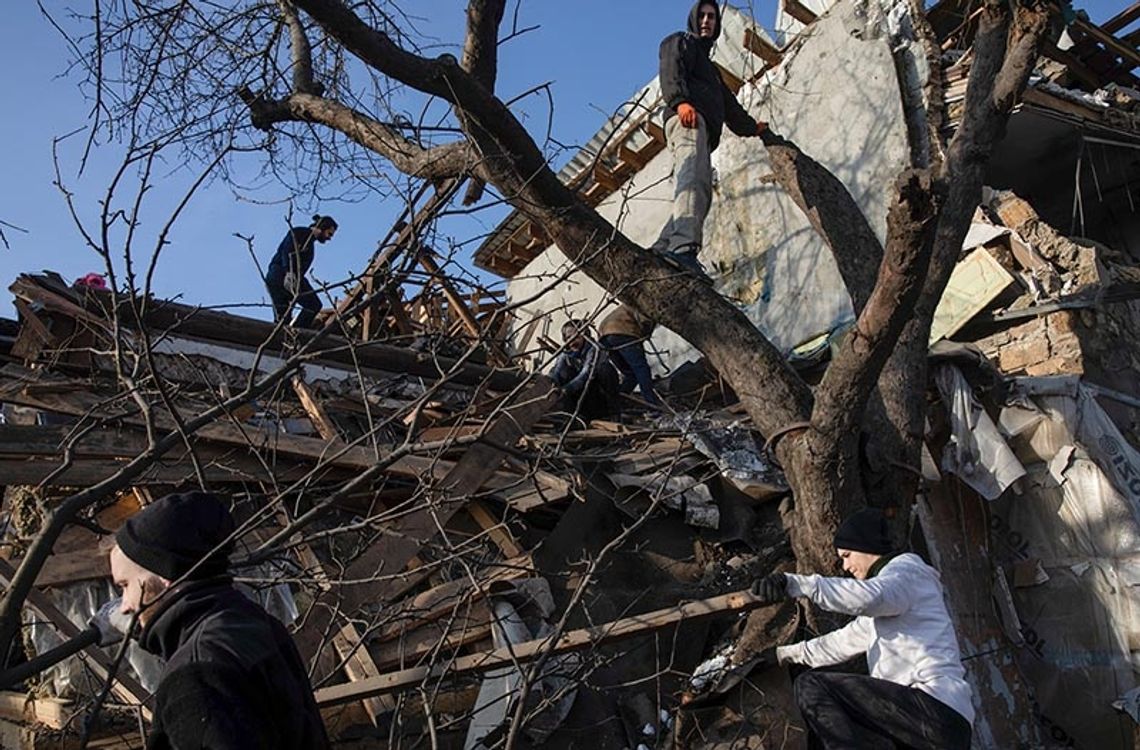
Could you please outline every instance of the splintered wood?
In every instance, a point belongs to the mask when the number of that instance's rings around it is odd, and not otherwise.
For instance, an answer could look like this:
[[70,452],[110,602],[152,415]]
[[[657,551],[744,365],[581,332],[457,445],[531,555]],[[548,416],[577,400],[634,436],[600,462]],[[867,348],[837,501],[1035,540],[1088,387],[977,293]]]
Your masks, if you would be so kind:
[[[53,275],[21,276],[13,286],[22,320],[17,343],[0,364],[0,469],[7,484],[24,486],[41,506],[132,472],[126,489],[101,501],[57,542],[38,576],[26,606],[65,637],[77,627],[52,600],[86,585],[104,593],[110,532],[154,498],[179,489],[204,488],[232,499],[244,532],[233,560],[239,583],[268,591],[285,587],[294,636],[326,704],[355,704],[336,714],[335,722],[363,723],[380,732],[390,714],[416,704],[400,696],[428,678],[460,683],[432,688],[433,700],[459,713],[473,710],[477,692],[462,680],[521,661],[651,634],[663,628],[755,606],[746,596],[721,597],[637,616],[628,611],[607,624],[502,648],[504,607],[526,607],[536,582],[549,591],[567,571],[543,569],[536,554],[546,533],[600,481],[628,485],[621,498],[684,485],[682,505],[691,505],[716,467],[679,430],[636,420],[571,422],[558,413],[560,394],[548,378],[505,367],[509,359],[484,325],[500,326],[496,301],[463,296],[424,247],[410,261],[428,273],[455,317],[423,295],[398,312],[388,277],[361,284],[356,301],[387,287],[361,316],[363,328],[283,333],[268,323],[171,303],[138,305],[102,292],[72,288]],[[62,727],[89,704],[85,700],[25,701],[5,694],[0,718]],[[380,341],[388,325],[413,338],[430,323],[487,352],[485,359]],[[117,700],[144,709],[148,693],[128,669],[112,680]],[[1,554],[5,581],[21,560],[27,536],[5,541]],[[97,648],[86,657],[91,670],[106,679],[111,664]],[[393,250],[377,256],[378,275],[397,257]],[[204,413],[216,415],[190,432],[184,426]],[[581,462],[600,468],[584,476]],[[118,375],[135,372],[129,385]]]

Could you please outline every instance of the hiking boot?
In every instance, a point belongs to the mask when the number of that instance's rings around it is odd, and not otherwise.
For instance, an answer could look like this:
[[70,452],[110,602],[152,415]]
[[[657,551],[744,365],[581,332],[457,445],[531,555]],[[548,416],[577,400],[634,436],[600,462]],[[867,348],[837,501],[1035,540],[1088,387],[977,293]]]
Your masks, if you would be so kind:
[[702,281],[711,285],[714,283],[713,279],[708,275],[703,266],[699,261],[696,252],[675,252],[668,252],[661,254],[664,260],[680,270],[693,274]]

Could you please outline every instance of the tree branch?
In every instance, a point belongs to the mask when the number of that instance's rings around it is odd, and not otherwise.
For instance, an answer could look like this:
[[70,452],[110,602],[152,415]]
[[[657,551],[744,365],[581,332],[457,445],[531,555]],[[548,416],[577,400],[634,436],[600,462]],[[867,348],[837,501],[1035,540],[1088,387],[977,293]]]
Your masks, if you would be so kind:
[[760,431],[767,434],[809,417],[812,400],[810,390],[774,347],[741,311],[695,277],[678,274],[671,266],[629,240],[560,181],[529,134],[507,107],[446,56],[431,62],[398,48],[386,35],[369,27],[338,0],[296,0],[326,31],[369,66],[419,90],[439,96],[453,104],[462,125],[482,158],[482,174],[516,207],[542,224],[556,242],[591,278],[642,313],[678,333],[706,355],[738,393]]
[[[1010,112],[1023,91],[1049,27],[1049,14],[1046,5],[1035,0],[1016,6],[1017,21],[1012,33],[1008,5],[991,0],[980,14],[962,123],[948,147],[940,178],[947,186],[947,195],[940,212],[929,269],[911,320],[904,327],[901,337],[879,380],[884,409],[902,442],[892,451],[895,461],[916,465],[923,433],[928,343],[933,315],[960,254],[962,243],[980,199],[986,165],[995,146],[1004,134]],[[912,489],[915,480],[907,478],[907,483]]]
[[291,68],[294,93],[303,94],[315,94],[319,96],[322,92],[314,83],[311,46],[295,7],[290,0],[277,0],[283,19],[289,30],[292,59],[292,64]]
[[921,288],[932,250],[937,204],[930,171],[911,169],[900,175],[896,199],[889,212],[887,249],[878,272],[878,281],[864,308],[827,369],[817,390],[812,422],[817,432],[835,437],[859,431],[867,401],[903,327],[909,319]]
[[505,7],[505,0],[471,0],[467,9],[467,33],[465,41],[461,66],[477,82],[489,92],[493,92],[497,75],[497,60],[498,30],[503,18]]
[[254,126],[267,131],[275,124],[286,122],[304,122],[321,124],[340,132],[363,147],[388,158],[397,169],[411,176],[424,179],[435,179],[469,174],[477,169],[480,160],[469,142],[462,141],[426,148],[404,137],[393,129],[369,116],[333,100],[310,94],[294,94],[279,100],[269,100],[253,94],[247,87],[237,92],[249,109]]
[[771,166],[777,182],[798,206],[817,233],[830,248],[857,314],[862,311],[876,283],[876,272],[883,258],[883,247],[866,217],[843,183],[828,170],[801,150],[792,142],[772,133],[763,136]]

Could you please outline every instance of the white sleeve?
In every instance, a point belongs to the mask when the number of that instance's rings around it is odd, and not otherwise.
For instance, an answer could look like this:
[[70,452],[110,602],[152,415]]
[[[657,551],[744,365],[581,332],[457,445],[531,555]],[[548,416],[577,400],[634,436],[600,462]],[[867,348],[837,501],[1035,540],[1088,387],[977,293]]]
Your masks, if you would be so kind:
[[841,663],[868,650],[872,639],[870,618],[859,617],[842,628],[810,640],[784,646],[777,647],[777,658],[781,664],[789,662],[815,667],[829,666]]
[[825,610],[849,615],[873,617],[898,615],[906,611],[909,607],[911,597],[907,580],[903,575],[886,569],[870,580],[862,580],[812,575],[804,576],[788,573],[788,594],[805,597]]

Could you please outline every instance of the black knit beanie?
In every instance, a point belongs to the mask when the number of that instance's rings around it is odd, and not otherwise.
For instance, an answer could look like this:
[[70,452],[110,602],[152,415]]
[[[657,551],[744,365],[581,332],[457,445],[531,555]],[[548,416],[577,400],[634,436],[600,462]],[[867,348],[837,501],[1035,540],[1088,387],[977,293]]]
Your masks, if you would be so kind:
[[892,545],[889,537],[886,519],[882,512],[875,508],[865,508],[856,512],[842,522],[836,534],[834,542],[836,548],[875,554],[886,554],[892,552]]
[[166,495],[144,508],[126,521],[116,534],[116,543],[127,557],[144,568],[170,581],[181,578],[194,568],[189,578],[193,580],[213,577],[224,573],[228,566],[228,558],[233,546],[232,541],[226,541],[234,532],[235,524],[227,506],[213,494],[201,492]]

